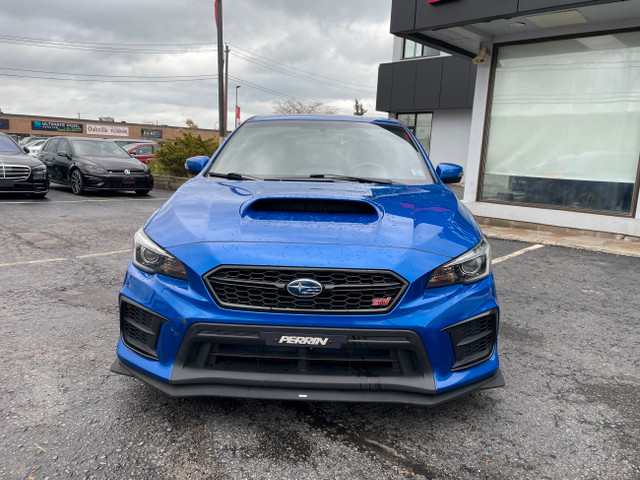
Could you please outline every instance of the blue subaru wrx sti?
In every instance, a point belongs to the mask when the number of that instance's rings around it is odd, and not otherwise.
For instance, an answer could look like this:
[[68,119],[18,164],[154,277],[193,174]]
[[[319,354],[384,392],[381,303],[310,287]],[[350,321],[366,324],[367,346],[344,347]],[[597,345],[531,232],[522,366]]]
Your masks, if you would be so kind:
[[503,386],[496,347],[499,315],[488,244],[472,215],[444,184],[461,180],[462,167],[444,163],[434,169],[413,134],[396,120],[377,120],[358,117],[277,116],[252,118],[236,130],[211,158],[192,157],[185,166],[198,175],[183,185],[135,234],[133,255],[120,296],[121,337],[112,371],[136,377],[171,396],[218,396],[272,399],[392,402],[434,405],[478,389]]

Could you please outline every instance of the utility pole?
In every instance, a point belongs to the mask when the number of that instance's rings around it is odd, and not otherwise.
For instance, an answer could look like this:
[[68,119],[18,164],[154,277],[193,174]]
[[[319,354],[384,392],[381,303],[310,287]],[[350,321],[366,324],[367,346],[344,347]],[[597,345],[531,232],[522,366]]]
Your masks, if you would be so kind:
[[219,120],[219,134],[220,138],[224,138],[226,134],[225,115],[224,110],[225,106],[224,97],[224,58],[222,46],[223,46],[223,15],[222,0],[215,0],[215,8],[217,31],[218,68],[218,98]]
[[228,44],[225,47],[225,81],[224,110],[225,116],[224,120],[225,130],[227,125],[228,107],[228,86],[229,64],[229,52],[230,50]]
[[235,90],[235,110],[234,114],[235,118],[234,124],[234,128],[237,128],[238,124],[238,89],[241,88],[241,85],[236,85]]

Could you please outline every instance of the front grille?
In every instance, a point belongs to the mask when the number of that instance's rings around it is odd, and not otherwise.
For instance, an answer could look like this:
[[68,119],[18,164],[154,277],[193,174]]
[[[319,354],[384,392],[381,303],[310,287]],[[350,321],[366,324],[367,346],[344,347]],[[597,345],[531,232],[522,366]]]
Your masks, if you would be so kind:
[[450,335],[455,353],[455,362],[452,368],[452,371],[458,370],[470,367],[486,360],[492,355],[496,340],[498,316],[496,309],[469,319],[442,330]]
[[130,348],[144,355],[157,359],[156,346],[161,325],[168,320],[155,314],[150,311],[132,303],[123,298],[120,304],[120,311],[121,331],[123,342]]
[[[251,325],[218,325],[199,323],[191,326],[185,335],[172,372],[171,381],[175,383],[236,383],[302,388],[384,389],[414,390],[434,388],[432,370],[422,342],[415,332],[403,330],[344,329]],[[333,348],[287,345],[279,345],[277,341],[269,343],[266,339],[275,335],[276,339],[283,335],[323,337],[330,336],[342,339]]]
[[[215,300],[220,306],[233,309],[278,312],[326,314],[374,314],[385,313],[393,309],[402,296],[408,284],[403,278],[390,271],[283,267],[276,268],[266,267],[221,266],[206,274],[203,278]],[[287,285],[297,279],[312,279],[322,284],[322,292],[315,297],[303,298],[295,296],[287,290]]]
[[19,165],[12,165],[0,164],[0,178],[7,179],[15,181],[21,181],[25,180],[30,177],[31,172],[31,168],[27,166]]

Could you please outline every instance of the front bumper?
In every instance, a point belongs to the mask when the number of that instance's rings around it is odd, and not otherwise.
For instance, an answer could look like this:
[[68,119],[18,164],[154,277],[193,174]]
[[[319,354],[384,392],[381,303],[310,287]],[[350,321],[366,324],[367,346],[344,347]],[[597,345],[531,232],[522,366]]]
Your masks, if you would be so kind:
[[13,181],[4,179],[0,179],[0,193],[46,193],[49,189],[49,180],[47,176],[43,175],[36,176],[32,174],[28,179],[20,181]]
[[432,407],[462,397],[479,390],[501,387],[505,384],[500,368],[490,377],[456,389],[437,394],[425,394],[410,392],[364,390],[351,390],[335,388],[313,389],[300,388],[296,389],[265,386],[261,386],[221,384],[170,384],[123,364],[120,360],[116,359],[111,367],[111,372],[134,377],[172,397],[223,397],[270,400],[282,400],[379,403],[398,403]]
[[130,175],[118,174],[94,175],[84,173],[84,187],[88,190],[149,190],[153,188],[154,182],[152,174],[138,175],[140,174]]
[[[287,314],[223,309],[214,302],[199,274],[189,270],[190,282],[143,273],[130,264],[121,294],[122,302],[137,305],[143,310],[157,317],[147,330],[156,336],[149,342],[143,337],[135,346],[120,339],[114,371],[132,375],[172,396],[229,396],[262,398],[394,402],[434,405],[478,389],[502,385],[496,347],[498,311],[493,276],[471,285],[460,285],[424,290],[426,279],[416,278],[406,269],[399,272],[412,284],[396,307],[388,313],[371,315]],[[297,371],[272,371],[265,367],[257,371],[236,366],[229,370],[215,371],[215,366],[194,364],[197,353],[187,353],[193,344],[214,343],[243,343],[243,348],[252,349],[257,342],[247,338],[266,332],[280,332],[304,335],[315,331],[320,335],[382,336],[387,343],[400,334],[409,339],[405,349],[414,351],[420,368],[393,374],[378,371],[335,375],[335,371]],[[475,318],[495,314],[493,335],[489,351],[476,362],[459,363],[458,353],[466,348],[460,332],[451,330]],[[210,338],[221,335],[220,330],[234,331],[243,341],[215,342]],[[253,360],[273,352],[259,350],[241,353]],[[343,266],[354,269],[357,259],[349,250],[344,253],[355,264]],[[207,347],[203,357],[212,357],[213,347]],[[405,265],[420,265],[419,261],[409,259]],[[330,356],[326,360],[335,366],[336,359]],[[303,366],[306,358],[296,358]],[[287,246],[289,256],[295,247]],[[146,350],[146,343],[154,347]]]

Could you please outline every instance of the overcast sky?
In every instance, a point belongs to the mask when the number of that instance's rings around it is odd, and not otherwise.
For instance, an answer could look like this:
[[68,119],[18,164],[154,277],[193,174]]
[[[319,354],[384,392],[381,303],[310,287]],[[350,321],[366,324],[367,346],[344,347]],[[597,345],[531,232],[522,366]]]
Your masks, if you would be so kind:
[[[0,12],[0,108],[6,113],[93,118],[112,115],[117,121],[142,122],[182,125],[188,117],[204,128],[217,128],[217,53],[213,0],[111,0],[107,1],[63,0],[3,0]],[[243,119],[252,115],[273,113],[276,102],[288,95],[306,101],[321,101],[340,109],[338,113],[352,114],[355,97],[362,101],[369,114],[375,115],[375,94],[378,64],[391,61],[393,38],[389,32],[390,0],[223,0],[225,42],[230,44],[229,123],[232,127],[236,85],[241,85],[239,96]]]

